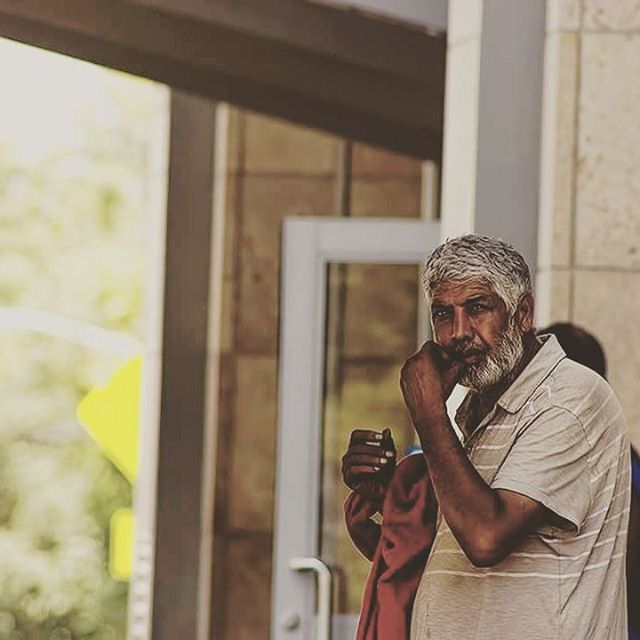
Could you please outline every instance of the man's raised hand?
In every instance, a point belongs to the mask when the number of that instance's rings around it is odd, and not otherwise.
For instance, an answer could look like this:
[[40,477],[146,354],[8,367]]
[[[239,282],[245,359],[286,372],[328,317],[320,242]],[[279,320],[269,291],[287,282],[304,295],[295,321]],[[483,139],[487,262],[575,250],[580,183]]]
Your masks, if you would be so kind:
[[382,432],[368,430],[356,429],[351,434],[349,445],[347,451],[342,459],[342,473],[345,484],[364,497],[377,502],[382,502],[389,482],[393,474],[396,462],[397,453],[390,429],[386,429]]
[[416,426],[433,415],[442,412],[446,402],[462,372],[464,365],[460,361],[450,358],[439,345],[432,341],[426,341],[416,353],[407,358],[401,370],[400,384],[404,399],[413,421]]

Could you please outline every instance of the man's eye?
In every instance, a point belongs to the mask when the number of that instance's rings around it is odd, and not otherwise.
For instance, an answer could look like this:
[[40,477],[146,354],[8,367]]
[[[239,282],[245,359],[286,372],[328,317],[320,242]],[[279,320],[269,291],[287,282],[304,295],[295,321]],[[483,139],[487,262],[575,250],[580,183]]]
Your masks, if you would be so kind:
[[469,309],[470,313],[475,314],[481,313],[487,311],[488,309],[489,308],[485,305],[480,303],[475,303],[471,305]]
[[435,320],[441,320],[446,319],[449,315],[449,314],[448,310],[444,309],[437,309],[432,312],[432,318]]

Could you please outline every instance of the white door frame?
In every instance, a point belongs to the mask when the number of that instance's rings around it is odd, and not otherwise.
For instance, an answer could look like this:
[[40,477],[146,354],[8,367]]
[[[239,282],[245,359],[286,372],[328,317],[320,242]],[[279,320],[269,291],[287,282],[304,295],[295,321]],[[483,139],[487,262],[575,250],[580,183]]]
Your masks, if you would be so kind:
[[321,423],[324,357],[326,275],[329,262],[406,264],[419,263],[440,242],[440,226],[438,221],[397,219],[368,219],[286,218],[283,228],[280,325],[279,388],[276,495],[274,539],[273,590],[271,632],[272,640],[310,640],[329,635],[328,629],[323,630],[321,622],[314,624],[316,588],[313,577],[290,568],[292,558],[319,558],[319,502],[321,459]]

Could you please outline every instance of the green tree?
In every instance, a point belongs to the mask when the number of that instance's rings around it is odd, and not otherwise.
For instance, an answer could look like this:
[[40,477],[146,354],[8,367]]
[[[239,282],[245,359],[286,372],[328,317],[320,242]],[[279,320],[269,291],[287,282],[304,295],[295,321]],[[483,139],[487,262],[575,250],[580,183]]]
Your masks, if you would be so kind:
[[154,113],[163,102],[158,86],[113,72],[105,90],[108,98],[99,114],[87,108],[79,110],[81,146],[60,149],[29,165],[20,159],[16,150],[0,140],[0,397],[3,409],[0,427],[0,639],[23,640],[117,640],[125,637],[127,585],[113,580],[107,572],[108,524],[114,510],[131,505],[131,487],[78,425],[74,412],[79,401],[93,387],[103,385],[124,358],[19,327],[6,328],[2,323],[2,308],[42,310],[142,339],[143,275],[147,239],[145,214],[149,189],[149,143]]

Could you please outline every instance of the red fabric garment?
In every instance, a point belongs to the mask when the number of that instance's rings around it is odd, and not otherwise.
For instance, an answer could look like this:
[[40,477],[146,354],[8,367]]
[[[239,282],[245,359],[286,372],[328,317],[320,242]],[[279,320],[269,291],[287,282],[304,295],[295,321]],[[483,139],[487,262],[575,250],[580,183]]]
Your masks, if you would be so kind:
[[364,593],[356,640],[405,640],[409,639],[411,615],[414,599],[435,534],[437,504],[424,458],[420,453],[406,457],[399,462],[387,489],[381,511],[383,520],[380,526],[369,518],[379,510],[379,504],[374,503],[354,492],[349,493],[344,505],[346,525],[352,539],[358,548],[372,563]]

